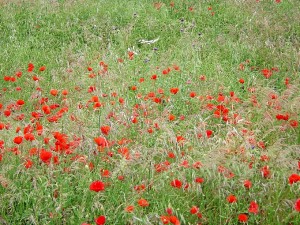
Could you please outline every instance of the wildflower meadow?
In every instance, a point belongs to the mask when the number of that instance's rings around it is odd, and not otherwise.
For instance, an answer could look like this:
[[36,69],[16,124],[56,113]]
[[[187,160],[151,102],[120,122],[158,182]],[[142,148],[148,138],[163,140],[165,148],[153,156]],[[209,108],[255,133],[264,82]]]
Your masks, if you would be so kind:
[[297,0],[52,0],[0,0],[0,217],[0,225],[173,225],[223,225],[227,224],[300,225],[300,24],[300,4]]

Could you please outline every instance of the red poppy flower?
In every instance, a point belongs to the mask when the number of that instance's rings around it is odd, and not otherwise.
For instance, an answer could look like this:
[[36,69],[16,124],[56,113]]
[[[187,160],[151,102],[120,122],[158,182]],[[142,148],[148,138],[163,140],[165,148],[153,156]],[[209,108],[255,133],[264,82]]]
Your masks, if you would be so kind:
[[262,149],[265,149],[266,148],[264,142],[260,141],[257,143],[257,146]]
[[94,138],[94,142],[99,146],[103,147],[107,147],[108,145],[107,140],[105,138],[101,137],[96,137],[98,138]]
[[183,160],[181,164],[179,165],[185,168],[188,168],[189,167],[189,163],[188,160]]
[[225,100],[225,96],[221,94],[219,94],[217,100],[219,102],[223,102]]
[[138,204],[142,207],[148,207],[149,206],[149,202],[145,199],[142,198],[138,200]]
[[252,182],[249,180],[245,180],[244,183],[244,187],[248,189],[250,189],[252,185]]
[[264,162],[270,161],[269,160],[270,158],[266,155],[261,155],[260,160]]
[[111,176],[111,174],[109,170],[103,170],[101,174],[102,176],[107,178]]
[[213,133],[213,131],[211,130],[206,130],[206,134],[207,138],[210,138]]
[[50,93],[52,96],[56,96],[58,94],[58,90],[54,89],[52,89],[51,88]]
[[122,181],[126,178],[122,175],[120,175],[116,178],[120,181]]
[[245,214],[239,214],[238,217],[239,222],[246,223],[248,220],[248,216]]
[[62,90],[62,95],[66,95],[64,96],[68,95],[68,90],[64,90],[66,89]]
[[22,76],[22,71],[18,71],[14,74],[19,78]]
[[153,80],[156,80],[157,79],[157,75],[155,74],[151,76],[152,81]]
[[29,150],[29,155],[32,156],[37,154],[38,150],[37,148],[33,148]]
[[92,191],[98,192],[103,191],[104,191],[105,187],[104,183],[98,180],[93,182],[89,185],[91,186],[88,188]]
[[171,121],[175,120],[176,116],[175,118],[175,115],[171,114],[169,116],[169,120]]
[[53,163],[57,165],[59,164],[59,157],[58,156],[54,156],[53,159]]
[[90,86],[88,89],[88,93],[92,93],[92,92],[96,91],[96,87],[94,86]]
[[16,133],[18,133],[21,129],[22,128],[18,127],[16,129]]
[[237,200],[237,198],[233,195],[229,195],[227,198],[227,202],[232,203],[236,202]]
[[27,141],[31,141],[35,140],[35,138],[33,134],[31,133],[26,133],[24,136],[24,137]]
[[31,160],[27,159],[24,164],[24,167],[27,169],[32,167],[33,163]]
[[4,76],[4,80],[7,81],[11,81],[11,77],[9,76]]
[[199,219],[203,217],[202,213],[198,212],[197,215],[197,216]]
[[170,222],[175,225],[180,225],[180,221],[179,220],[176,216],[172,215],[170,217]]
[[5,110],[4,113],[5,117],[9,117],[11,115],[11,111],[9,110]]
[[289,184],[291,184],[296,183],[300,181],[300,175],[296,174],[292,174],[289,178]]
[[[39,136],[40,135],[43,133],[43,127],[38,121],[36,124],[36,130]],[[46,144],[47,144],[47,143],[46,142]]]
[[171,186],[175,187],[176,188],[181,188],[182,186],[182,182],[180,180],[176,179],[171,182]]
[[39,81],[39,77],[38,77],[34,75],[32,78],[34,81]]
[[94,165],[91,161],[88,165],[90,171],[92,171],[94,169]]
[[170,92],[173,94],[177,94],[179,90],[179,88],[175,87],[177,88],[170,88]]
[[259,208],[258,204],[254,201],[252,201],[251,200],[250,205],[248,209],[248,212],[251,213],[257,214],[259,212]]
[[40,159],[45,163],[49,163],[52,156],[52,153],[49,151],[45,151],[47,150],[42,149],[40,153]]
[[130,205],[126,207],[125,210],[126,212],[130,213],[134,211],[134,206],[132,205]]
[[151,127],[147,129],[147,130],[149,134],[153,133],[153,129]]
[[190,97],[192,98],[196,97],[196,92],[190,92]]
[[195,182],[200,184],[204,182],[204,179],[199,177],[198,176],[195,180]]
[[176,158],[176,155],[172,152],[168,152],[168,157],[171,158]]
[[98,225],[104,225],[106,221],[106,220],[105,216],[102,215],[100,216],[99,217],[95,219],[95,223]]
[[172,208],[167,208],[166,211],[168,215],[172,215],[173,213],[173,212]]
[[245,68],[244,64],[242,63],[240,63],[239,68],[242,72]]
[[108,135],[110,131],[110,126],[101,126],[100,128],[102,133],[105,135]]
[[39,68],[39,72],[40,70],[41,72],[46,70],[46,66],[42,66]]
[[192,214],[196,214],[199,210],[200,209],[196,206],[192,206],[190,210],[191,215]]
[[137,117],[133,117],[131,121],[131,122],[135,124],[139,122],[138,121]]
[[297,212],[300,212],[300,198],[296,200],[294,207]]
[[119,98],[119,102],[120,104],[124,104],[125,100],[123,98]]
[[24,105],[25,103],[25,101],[21,99],[17,100],[16,104],[19,105]]
[[128,54],[129,59],[132,60],[134,59],[134,52],[133,51],[129,51]]
[[283,120],[287,121],[289,119],[289,115],[288,114],[282,115],[284,114],[277,114],[276,117],[277,120]]
[[298,121],[294,120],[291,120],[289,121],[290,125],[291,126],[295,128],[298,127]]
[[31,63],[28,64],[28,69],[27,70],[28,72],[32,72],[34,68],[34,65]]
[[155,103],[159,104],[163,101],[161,100],[163,99],[156,97],[154,99],[153,97],[153,102],[155,102]]
[[202,81],[205,81],[206,80],[206,76],[204,75],[202,75],[198,78]]
[[268,69],[262,69],[261,72],[265,77],[266,78],[268,79],[269,78],[272,76],[272,71]]
[[164,94],[164,90],[162,88],[158,88],[157,92],[160,94]]
[[170,221],[170,216],[162,215],[160,218],[161,222],[164,224],[168,224]]
[[164,75],[170,74],[168,73],[172,70],[169,68],[165,69],[162,71],[163,76]]
[[14,143],[19,145],[20,144],[22,143],[23,139],[23,137],[19,136],[18,136],[14,138]]
[[269,178],[271,174],[270,170],[268,166],[264,166],[261,170],[262,176],[265,178]]
[[99,97],[97,96],[92,96],[91,99],[92,102],[99,102]]
[[182,136],[177,136],[176,139],[178,143],[181,143],[185,141],[185,138]]
[[195,161],[197,162],[193,163],[193,167],[196,169],[198,169],[202,167],[203,166],[201,162],[199,161]]
[[94,110],[95,109],[99,108],[103,105],[99,102],[95,102],[93,106]]

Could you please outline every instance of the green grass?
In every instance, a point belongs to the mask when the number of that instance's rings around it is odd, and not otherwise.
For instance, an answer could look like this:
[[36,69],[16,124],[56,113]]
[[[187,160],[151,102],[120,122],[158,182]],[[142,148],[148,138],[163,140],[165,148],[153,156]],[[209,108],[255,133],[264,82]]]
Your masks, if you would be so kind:
[[[164,224],[160,216],[169,216],[165,209],[172,208],[172,214],[183,224],[241,224],[237,217],[244,212],[248,217],[247,224],[299,224],[300,215],[295,206],[299,199],[300,181],[289,185],[289,177],[293,174],[299,174],[300,146],[299,116],[300,112],[299,44],[300,30],[298,23],[300,7],[297,0],[282,0],[279,4],[274,0],[258,1],[188,1],[174,0],[174,8],[168,0],[159,2],[147,0],[82,1],[78,0],[52,1],[0,1],[0,74],[0,219],[0,224],[96,224],[95,218],[105,215],[106,224]],[[105,185],[104,192],[94,192],[89,189],[91,182],[101,180]],[[52,153],[51,162],[45,163],[40,155],[42,149]],[[105,137],[109,144],[105,147],[98,147],[93,138]],[[256,214],[247,211],[252,200],[260,206]],[[142,198],[148,200],[149,206],[143,208],[137,203]],[[172,187],[171,182],[176,179],[180,180],[183,185],[179,188]],[[267,79],[262,73],[263,68],[272,70],[272,75]],[[106,125],[110,127],[109,135],[102,134],[100,127]],[[226,199],[230,194],[235,195],[238,201],[230,204]],[[150,44],[141,44],[140,39],[153,40],[157,38],[157,42]],[[27,142],[24,128],[36,139]],[[23,136],[23,141],[19,145],[13,142],[16,136]],[[250,180],[253,186],[249,189],[244,187],[244,180]],[[199,214],[191,214],[190,209],[194,206],[199,208]],[[42,109],[47,105],[53,108],[48,115]],[[95,95],[102,106],[94,109]],[[29,62],[36,66],[32,72],[27,71]],[[265,166],[270,171],[270,175],[263,175],[262,170]],[[58,95],[54,96],[49,93],[53,89],[58,89]],[[20,98],[26,103],[21,106],[15,105]],[[279,120],[277,115],[289,115],[285,120]],[[39,124],[43,126],[43,133],[38,133],[37,128]],[[134,206],[133,212],[126,212],[127,206]],[[29,169],[25,165],[28,159],[33,163]],[[171,93],[170,88],[179,88],[176,94]],[[54,132],[59,132],[61,137],[55,140]],[[5,80],[9,77],[17,78],[15,82]],[[199,177],[204,179],[203,183],[194,182]],[[34,113],[41,113],[41,118],[34,118]],[[40,66],[46,66],[46,71],[39,71]],[[132,60],[129,56],[130,51],[135,52]],[[108,177],[103,174],[104,170],[110,171]],[[191,91],[197,93],[193,99],[190,95]],[[207,137],[207,130],[212,130],[212,135]],[[20,78],[15,74],[19,71],[23,72]],[[171,114],[175,116],[173,121],[168,120]],[[68,94],[64,96],[61,90],[67,90]],[[157,80],[150,79],[155,73]],[[168,224],[179,224],[172,220]],[[33,81],[35,75],[40,81]],[[137,117],[137,124],[131,121]],[[201,161],[201,167],[194,166]],[[8,110],[12,114],[5,117]],[[288,77],[289,84],[284,83]]]

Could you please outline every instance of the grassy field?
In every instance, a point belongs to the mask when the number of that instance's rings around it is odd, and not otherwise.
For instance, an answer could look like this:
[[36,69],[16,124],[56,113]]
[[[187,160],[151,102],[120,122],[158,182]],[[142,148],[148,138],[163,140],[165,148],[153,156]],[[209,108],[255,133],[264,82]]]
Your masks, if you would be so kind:
[[23,225],[114,224],[118,225],[153,224],[197,225],[234,224],[278,224],[295,225],[300,224],[300,46],[300,5],[298,0],[166,0],[160,1],[140,0],[50,0],[1,0],[0,5],[0,205],[0,225]]

